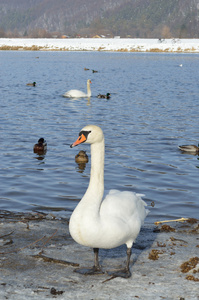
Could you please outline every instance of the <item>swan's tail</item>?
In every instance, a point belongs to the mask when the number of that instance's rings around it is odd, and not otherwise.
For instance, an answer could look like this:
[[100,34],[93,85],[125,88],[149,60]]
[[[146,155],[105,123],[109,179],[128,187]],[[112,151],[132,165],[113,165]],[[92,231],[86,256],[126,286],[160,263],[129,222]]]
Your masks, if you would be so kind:
[[139,210],[142,223],[143,224],[146,217],[150,212],[150,210],[146,208],[147,204],[142,198],[143,197],[146,195],[142,194],[137,194],[136,192],[136,195],[139,199],[140,200],[139,203]]

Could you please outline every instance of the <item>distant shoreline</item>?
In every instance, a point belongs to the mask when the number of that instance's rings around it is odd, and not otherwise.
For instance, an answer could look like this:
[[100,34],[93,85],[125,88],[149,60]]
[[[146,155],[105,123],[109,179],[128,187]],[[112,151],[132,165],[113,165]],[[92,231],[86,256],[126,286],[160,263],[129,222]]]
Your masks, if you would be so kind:
[[9,38],[0,38],[0,51],[7,51],[11,50],[16,51],[95,51],[106,52],[104,51],[113,52],[153,52],[176,53],[199,53],[199,39],[137,39],[115,38],[110,39],[104,38],[76,38],[72,39],[68,38],[64,39],[49,39]]

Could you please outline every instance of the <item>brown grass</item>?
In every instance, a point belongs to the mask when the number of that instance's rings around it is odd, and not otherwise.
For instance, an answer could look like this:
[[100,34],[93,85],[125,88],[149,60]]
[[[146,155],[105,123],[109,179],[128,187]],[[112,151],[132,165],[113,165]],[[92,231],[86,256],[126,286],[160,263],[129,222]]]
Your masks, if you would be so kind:
[[105,48],[106,47],[99,47],[97,51],[103,51]]
[[181,264],[180,269],[181,267],[181,272],[184,273],[186,273],[195,268],[196,266],[199,262],[199,257],[192,257],[194,258],[190,258],[189,261],[187,261]]
[[[0,50],[9,50],[18,51],[16,50],[25,51],[38,51],[43,49],[43,47],[39,46],[33,45],[30,47],[13,46],[8,46],[4,45],[0,47]],[[48,49],[47,47],[46,49]]]
[[163,254],[164,252],[165,251],[161,251],[154,249],[152,249],[149,254],[148,257],[148,259],[153,260],[158,260],[159,258],[159,254]]
[[[169,48],[163,49],[156,48],[152,48],[148,50],[145,50],[143,51],[143,47],[139,47],[139,46],[136,48],[132,48],[128,50],[127,48],[123,48],[116,50],[106,50],[105,47],[100,47],[96,50],[99,51],[119,52],[146,52],[163,53],[169,53],[167,52],[174,53],[197,53],[198,51],[194,47],[190,48],[183,49],[179,47],[175,51]],[[48,51],[91,51],[86,49],[76,50],[63,47],[64,48],[59,48],[57,47],[52,49],[47,46],[41,46],[33,45],[29,47],[15,46],[2,45],[1,47],[0,45],[0,51],[11,51],[9,50],[16,51],[41,51],[39,50]],[[94,51],[95,51],[94,47],[93,50]]]

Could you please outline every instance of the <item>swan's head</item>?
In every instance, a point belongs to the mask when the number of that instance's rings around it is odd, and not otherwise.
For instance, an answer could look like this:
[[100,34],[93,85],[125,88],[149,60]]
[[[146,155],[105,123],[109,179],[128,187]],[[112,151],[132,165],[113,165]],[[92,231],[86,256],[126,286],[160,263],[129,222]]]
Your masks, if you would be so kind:
[[80,131],[78,139],[72,144],[70,146],[71,148],[78,145],[82,143],[87,143],[91,144],[101,142],[104,138],[103,132],[100,127],[99,127],[95,125],[87,125]]
[[90,84],[92,83],[90,79],[88,79],[87,82],[87,84],[91,85]]

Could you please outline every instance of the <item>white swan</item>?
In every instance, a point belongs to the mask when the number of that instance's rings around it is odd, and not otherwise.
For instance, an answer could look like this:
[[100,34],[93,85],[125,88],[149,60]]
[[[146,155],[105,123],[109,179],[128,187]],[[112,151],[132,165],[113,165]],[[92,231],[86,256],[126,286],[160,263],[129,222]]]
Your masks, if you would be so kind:
[[125,244],[127,245],[127,261],[125,269],[115,271],[111,273],[113,275],[127,278],[131,276],[129,267],[132,245],[140,231],[140,229],[148,212],[145,208],[146,204],[141,198],[141,195],[128,191],[111,190],[102,202],[104,190],[104,136],[102,130],[98,126],[92,125],[88,125],[82,129],[77,140],[70,146],[73,147],[84,142],[91,144],[91,172],[89,185],[85,194],[75,209],[70,219],[69,228],[70,234],[76,242],[82,245],[94,248],[95,258],[95,266],[91,269],[80,269],[75,271],[85,274],[92,274],[102,272],[99,265],[98,258],[98,252],[99,248],[110,249]]
[[87,94],[79,90],[70,90],[63,95],[64,97],[71,98],[76,98],[87,97],[91,97],[91,89],[90,87],[91,81],[89,78],[87,81]]

